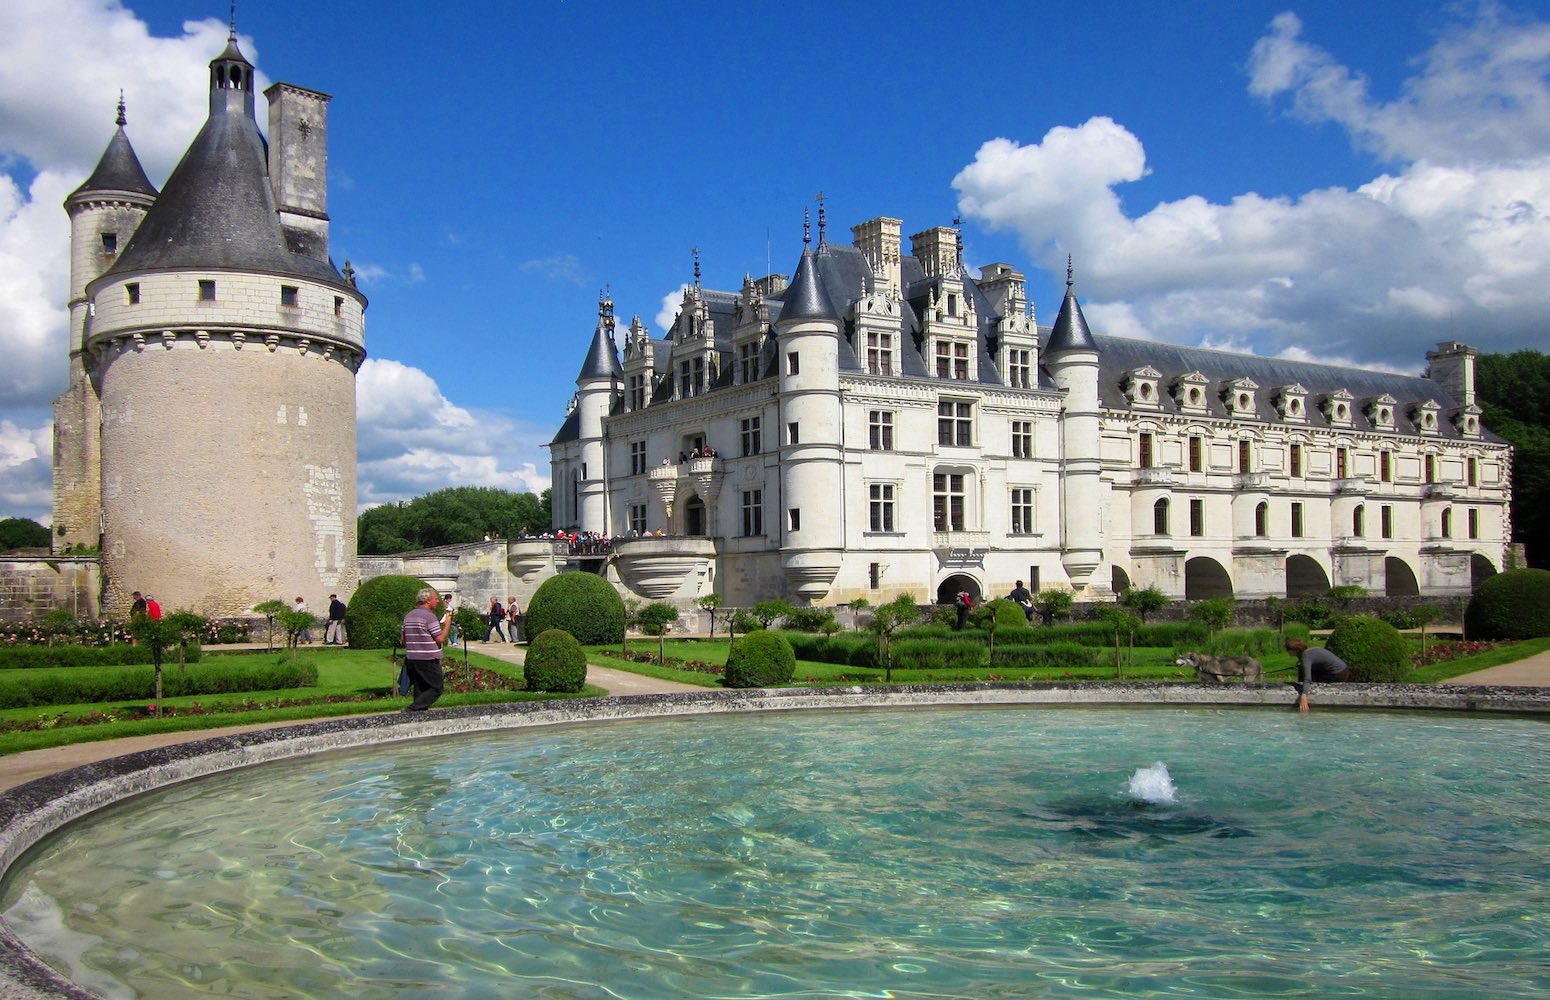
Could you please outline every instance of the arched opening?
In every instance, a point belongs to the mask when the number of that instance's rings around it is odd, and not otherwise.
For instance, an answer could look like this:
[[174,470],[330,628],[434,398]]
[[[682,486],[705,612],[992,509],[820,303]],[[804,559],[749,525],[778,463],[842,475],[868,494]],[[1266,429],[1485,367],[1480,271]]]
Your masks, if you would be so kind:
[[693,537],[703,537],[706,533],[706,507],[698,495],[692,495],[684,505],[685,535]]
[[1169,535],[1169,502],[1167,498],[1160,498],[1154,505],[1154,535]]
[[1365,531],[1365,510],[1364,505],[1359,504],[1354,508],[1352,518],[1352,536],[1359,538],[1364,537]]
[[1268,528],[1269,506],[1267,501],[1261,501],[1255,507],[1255,537],[1263,538],[1268,535]]
[[976,606],[982,602],[982,593],[978,583],[973,577],[962,574],[955,574],[942,581],[938,588],[936,596],[936,603],[944,605],[952,605],[956,596],[961,591],[969,593]]
[[1230,576],[1222,565],[1215,559],[1201,556],[1188,559],[1185,564],[1185,600],[1190,601],[1233,596],[1233,588]]
[[1122,594],[1131,587],[1131,582],[1129,577],[1125,570],[1118,566],[1113,566],[1111,570],[1111,583],[1112,591],[1116,594]]
[[1286,596],[1290,599],[1321,597],[1328,593],[1331,588],[1329,577],[1323,567],[1314,559],[1306,555],[1296,554],[1287,557],[1285,566],[1286,570]]
[[1471,571],[1471,590],[1476,589],[1487,579],[1495,575],[1498,571],[1488,557],[1475,552],[1471,557],[1470,567]]
[[1394,597],[1410,597],[1419,596],[1418,582],[1413,571],[1403,559],[1390,556],[1385,558],[1385,596]]

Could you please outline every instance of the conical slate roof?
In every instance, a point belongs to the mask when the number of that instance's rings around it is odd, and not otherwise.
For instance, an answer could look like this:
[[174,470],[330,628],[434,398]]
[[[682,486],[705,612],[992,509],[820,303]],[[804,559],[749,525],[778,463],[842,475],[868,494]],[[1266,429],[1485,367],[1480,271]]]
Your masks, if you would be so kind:
[[600,321],[595,332],[587,357],[576,380],[577,384],[594,379],[622,379],[622,369],[610,331],[605,323]]
[[1090,331],[1075,294],[1073,283],[1068,275],[1066,294],[1058,315],[1043,348],[1045,355],[1069,351],[1080,350],[1097,353],[1099,348]]
[[782,306],[779,317],[779,323],[783,324],[799,320],[827,320],[839,323],[839,317],[818,274],[814,256],[810,249],[805,249],[793,280],[781,297]]
[[121,110],[118,127],[90,177],[72,193],[71,198],[94,192],[126,192],[144,195],[154,198],[159,194],[146,175],[135,153],[124,129]]

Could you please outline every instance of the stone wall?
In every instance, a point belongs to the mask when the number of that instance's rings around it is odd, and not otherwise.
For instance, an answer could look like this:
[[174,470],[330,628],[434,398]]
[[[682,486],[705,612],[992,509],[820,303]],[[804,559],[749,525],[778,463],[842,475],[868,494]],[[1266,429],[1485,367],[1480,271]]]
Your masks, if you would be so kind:
[[8,555],[0,557],[0,620],[12,621],[38,616],[50,610],[63,609],[80,618],[99,618],[100,562],[96,557],[68,557]]

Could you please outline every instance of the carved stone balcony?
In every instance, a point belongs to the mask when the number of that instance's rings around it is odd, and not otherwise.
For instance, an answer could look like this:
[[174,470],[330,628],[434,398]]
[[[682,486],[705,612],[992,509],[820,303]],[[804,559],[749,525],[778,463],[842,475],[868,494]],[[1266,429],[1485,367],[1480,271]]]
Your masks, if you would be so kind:
[[632,590],[650,600],[662,600],[684,589],[685,582],[694,583],[704,576],[715,556],[715,544],[708,538],[664,536],[614,541],[615,564],[624,583]]
[[1265,472],[1250,472],[1248,473],[1238,473],[1233,476],[1233,482],[1235,490],[1244,491],[1261,491],[1268,490],[1270,483],[1270,475]]
[[991,539],[990,533],[982,531],[939,531],[932,534],[932,548],[942,563],[971,564],[980,562],[989,551]]
[[1134,485],[1155,486],[1173,486],[1177,469],[1167,466],[1154,466],[1147,468],[1139,468],[1133,471],[1133,481]]
[[1422,485],[1422,496],[1429,500],[1454,500],[1458,495],[1458,490],[1455,484],[1435,482]]
[[1364,478],[1354,477],[1337,479],[1333,481],[1333,493],[1342,495],[1364,496],[1370,493],[1372,489],[1372,482]]

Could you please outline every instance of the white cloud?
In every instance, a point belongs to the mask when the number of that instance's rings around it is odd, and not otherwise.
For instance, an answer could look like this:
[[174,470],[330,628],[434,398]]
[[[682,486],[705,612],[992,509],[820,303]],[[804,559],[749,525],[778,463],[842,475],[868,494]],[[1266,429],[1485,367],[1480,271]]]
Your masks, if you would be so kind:
[[0,420],[0,517],[22,517],[34,519],[45,525],[51,523],[51,464],[52,421],[46,421],[39,426],[25,426],[8,419]]
[[689,283],[681,283],[677,289],[665,294],[662,298],[660,307],[655,319],[656,327],[665,332],[670,330],[680,311],[683,304],[684,296],[689,287]]
[[[1331,187],[1281,199],[1246,193],[1219,204],[1196,195],[1161,204],[1133,217],[1126,214],[1115,189],[1148,173],[1141,140],[1110,119],[1097,117],[1073,128],[1054,128],[1033,146],[1002,137],[986,142],[954,180],[961,211],[992,229],[1012,230],[1041,265],[1058,272],[1072,253],[1085,313],[1099,331],[1188,343],[1231,344],[1271,355],[1342,358],[1414,372],[1428,343],[1458,337],[1490,351],[1543,344],[1543,290],[1550,282],[1550,129],[1540,119],[1550,104],[1550,24],[1519,25],[1520,34],[1503,35],[1504,14],[1487,5],[1476,21],[1444,36],[1467,51],[1444,56],[1441,41],[1395,105],[1372,104],[1364,81],[1297,37],[1301,27],[1291,15],[1278,17],[1252,57],[1250,90],[1265,97],[1290,92],[1300,115],[1339,122],[1359,141],[1378,143],[1387,155],[1414,156],[1450,142],[1469,142],[1474,157],[1418,160],[1351,190]],[[1490,88],[1509,81],[1513,112],[1489,117]]]
[[583,286],[591,281],[581,261],[575,254],[563,253],[545,258],[527,260],[520,265],[520,270],[524,272],[538,273],[552,280]]

